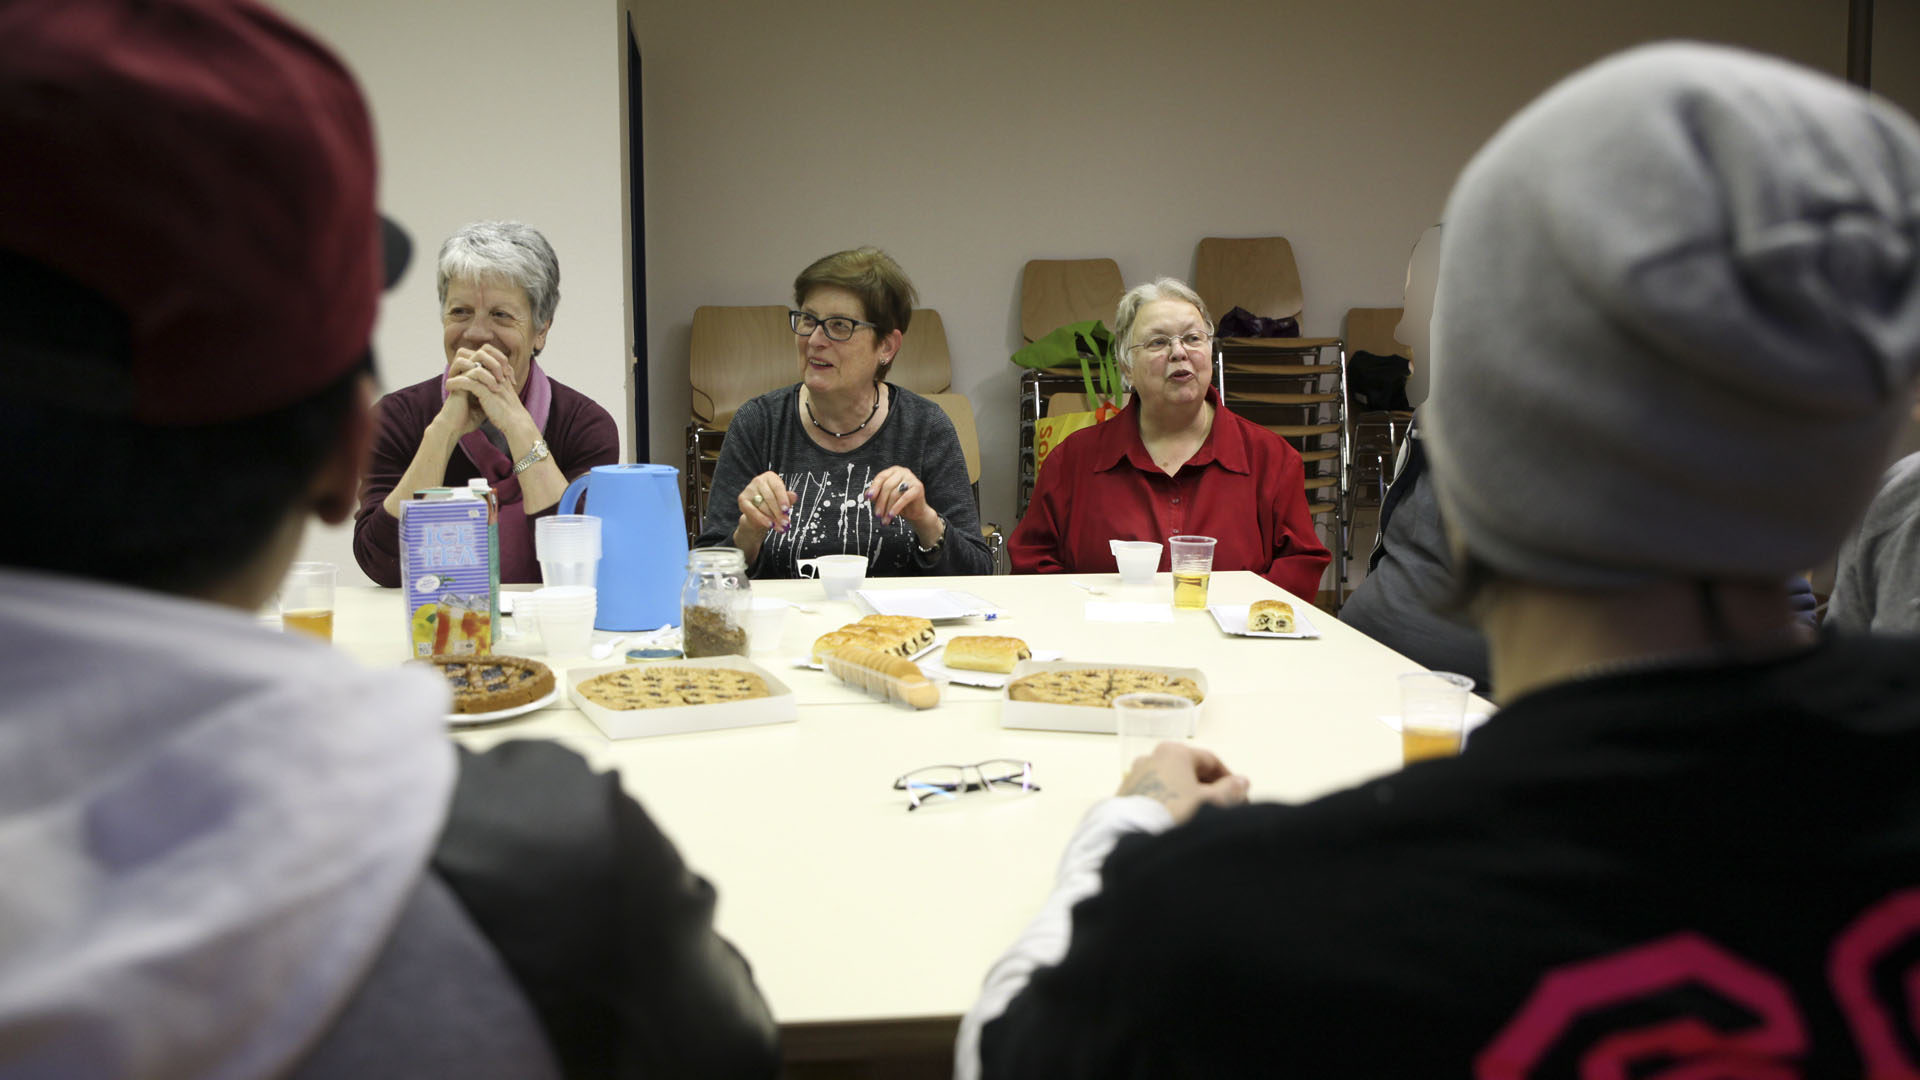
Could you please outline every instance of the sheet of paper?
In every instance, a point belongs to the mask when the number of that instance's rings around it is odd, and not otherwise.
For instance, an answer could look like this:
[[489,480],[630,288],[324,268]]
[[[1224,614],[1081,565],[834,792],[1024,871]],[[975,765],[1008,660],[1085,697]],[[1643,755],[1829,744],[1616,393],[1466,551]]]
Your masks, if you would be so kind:
[[993,604],[973,594],[961,591],[934,589],[861,589],[853,592],[857,600],[877,614],[918,617],[936,621],[958,619],[976,616],[994,616],[1001,613]]
[[1084,614],[1087,621],[1121,623],[1170,623],[1174,621],[1171,603],[1107,601],[1090,601],[1085,604]]

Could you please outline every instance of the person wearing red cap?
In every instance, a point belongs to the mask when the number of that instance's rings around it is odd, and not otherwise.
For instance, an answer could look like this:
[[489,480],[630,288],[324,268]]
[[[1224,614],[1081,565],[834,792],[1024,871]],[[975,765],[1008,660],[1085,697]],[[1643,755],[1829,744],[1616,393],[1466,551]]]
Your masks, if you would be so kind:
[[771,1076],[778,1067],[777,1031],[741,957],[712,931],[714,896],[618,783],[554,744],[509,743],[481,755],[454,751],[441,728],[449,691],[431,670],[368,671],[316,640],[264,630],[253,615],[283,578],[311,515],[336,523],[351,514],[372,434],[370,339],[380,295],[405,266],[405,234],[377,217],[371,121],[351,76],[321,44],[252,0],[12,0],[0,10],[0,289],[24,316],[0,323],[0,426],[24,452],[8,489],[15,512],[0,543],[0,867],[0,1076],[72,1077]]
[[378,404],[379,428],[355,523],[354,554],[363,571],[378,584],[394,588],[401,583],[397,517],[400,505],[424,487],[463,487],[470,479],[487,478],[500,502],[501,581],[534,584],[541,580],[534,549],[532,520],[553,513],[568,484],[594,466],[618,462],[617,430],[610,413],[586,396],[550,377],[536,360],[546,344],[559,300],[559,262],[552,247],[540,232],[518,222],[487,221],[468,224],[449,237],[440,250],[437,272],[447,366],[441,374],[388,395]]

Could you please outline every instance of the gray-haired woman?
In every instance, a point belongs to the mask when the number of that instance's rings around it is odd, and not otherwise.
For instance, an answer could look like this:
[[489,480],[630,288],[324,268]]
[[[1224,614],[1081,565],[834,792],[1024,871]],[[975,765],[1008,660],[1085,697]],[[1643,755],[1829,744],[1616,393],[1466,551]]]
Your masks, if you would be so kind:
[[539,582],[539,569],[534,556],[532,519],[552,512],[569,482],[592,467],[618,461],[618,433],[610,413],[587,397],[549,377],[534,360],[545,347],[559,298],[559,267],[552,247],[538,231],[517,222],[477,222],[455,232],[440,248],[437,277],[447,366],[441,374],[386,395],[378,405],[378,431],[355,522],[354,551],[361,568],[377,583],[396,587],[400,581],[397,508],[424,487],[464,486],[474,477],[488,480],[499,502],[500,573],[502,582]]
[[1203,300],[1179,279],[1161,278],[1127,291],[1117,309],[1114,328],[1115,355],[1134,396],[1117,417],[1070,435],[1051,453],[1039,474],[1031,504],[1009,540],[1008,550],[1015,573],[1091,573],[1115,570],[1110,539],[1162,541],[1181,532],[1215,537],[1214,570],[1252,570],[1298,597],[1312,602],[1331,556],[1317,538],[1305,494],[1302,458],[1283,438],[1227,410],[1211,384],[1213,327]]

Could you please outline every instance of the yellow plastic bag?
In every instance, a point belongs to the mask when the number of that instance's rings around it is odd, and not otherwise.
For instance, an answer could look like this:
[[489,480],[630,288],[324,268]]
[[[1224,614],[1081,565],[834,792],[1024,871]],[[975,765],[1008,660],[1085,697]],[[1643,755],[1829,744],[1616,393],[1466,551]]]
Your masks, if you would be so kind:
[[1090,411],[1078,411],[1043,417],[1035,421],[1034,442],[1036,475],[1054,448],[1074,432],[1097,424],[1118,414],[1119,409],[1109,402],[1102,402],[1097,409]]

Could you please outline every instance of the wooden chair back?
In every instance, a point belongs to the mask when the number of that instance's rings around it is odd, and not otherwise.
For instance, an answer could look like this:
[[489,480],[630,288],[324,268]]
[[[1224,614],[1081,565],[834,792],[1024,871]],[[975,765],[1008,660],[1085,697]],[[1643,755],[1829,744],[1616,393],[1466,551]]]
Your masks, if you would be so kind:
[[952,362],[944,323],[937,310],[924,308],[914,310],[897,356],[888,375],[889,382],[927,396],[946,393],[951,387]]
[[692,420],[705,425],[724,429],[737,409],[748,400],[798,379],[799,360],[785,305],[756,306],[703,306],[696,308],[692,325],[689,361]]
[[1410,357],[1409,347],[1395,338],[1394,331],[1403,316],[1403,308],[1354,308],[1347,311],[1344,338],[1349,356],[1362,351],[1381,356],[1397,355]]
[[1068,260],[1032,260],[1026,263],[1023,273],[1021,292],[1021,330],[1024,340],[1031,342],[1066,324],[1094,319],[1110,326],[1125,285],[1116,261],[1106,258]]
[[1283,237],[1239,238],[1203,237],[1196,249],[1193,285],[1216,322],[1235,306],[1255,315],[1270,318],[1299,317],[1304,306],[1301,284],[1291,244]]
[[981,464],[978,431],[974,413],[969,400],[966,396],[955,393],[931,393],[924,396],[939,405],[947,414],[953,424],[965,458],[969,482],[977,485],[981,475]]

